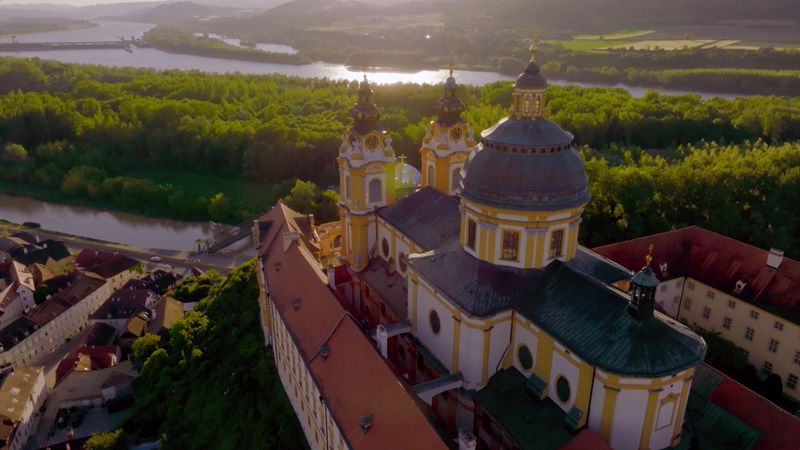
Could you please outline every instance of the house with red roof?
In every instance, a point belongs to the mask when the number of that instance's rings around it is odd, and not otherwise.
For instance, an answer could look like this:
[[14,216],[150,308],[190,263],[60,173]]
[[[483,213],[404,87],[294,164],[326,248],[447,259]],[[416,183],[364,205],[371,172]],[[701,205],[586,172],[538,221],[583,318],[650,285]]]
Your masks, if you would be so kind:
[[777,374],[782,379],[784,395],[800,402],[800,289],[800,262],[786,257],[780,249],[761,249],[695,226],[595,248],[595,252],[632,270],[641,268],[641,255],[650,253],[659,282],[655,299],[670,316],[686,323],[700,331],[715,331],[747,352],[748,361],[756,367],[762,376]]

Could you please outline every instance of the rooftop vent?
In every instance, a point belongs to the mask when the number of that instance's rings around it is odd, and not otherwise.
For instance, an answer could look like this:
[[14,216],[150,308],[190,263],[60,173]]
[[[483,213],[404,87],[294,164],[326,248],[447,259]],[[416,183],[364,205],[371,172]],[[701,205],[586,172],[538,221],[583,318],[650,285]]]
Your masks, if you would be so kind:
[[296,298],[291,301],[292,307],[296,310],[298,309],[301,303],[301,298]]
[[325,361],[330,354],[331,350],[330,347],[325,346],[321,346],[323,347],[320,347],[319,352],[323,361]]
[[747,284],[743,279],[739,279],[736,283],[735,287],[732,292],[732,293],[737,295],[741,293],[746,286]]
[[373,414],[372,413],[368,414],[367,414],[360,417],[360,426],[363,433],[366,434],[370,428],[373,424]]
[[280,262],[275,262],[274,265],[273,265],[276,272],[279,271],[282,266],[282,263]]
[[782,250],[776,248],[772,248],[769,253],[767,260],[766,265],[774,269],[778,269],[782,262],[784,254]]
[[667,277],[668,275],[668,271],[667,269],[668,265],[665,261],[665,263],[659,265],[660,270],[663,277]]

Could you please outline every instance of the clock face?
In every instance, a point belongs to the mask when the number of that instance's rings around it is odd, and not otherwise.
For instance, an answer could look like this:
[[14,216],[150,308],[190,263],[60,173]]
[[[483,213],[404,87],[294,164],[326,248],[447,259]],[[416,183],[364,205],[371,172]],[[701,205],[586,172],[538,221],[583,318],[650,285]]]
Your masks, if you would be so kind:
[[450,135],[450,136],[453,141],[457,141],[461,139],[463,133],[461,128],[460,127],[456,127],[451,130]]
[[367,148],[371,150],[373,150],[377,148],[379,144],[379,140],[377,136],[373,135],[367,137],[365,143]]

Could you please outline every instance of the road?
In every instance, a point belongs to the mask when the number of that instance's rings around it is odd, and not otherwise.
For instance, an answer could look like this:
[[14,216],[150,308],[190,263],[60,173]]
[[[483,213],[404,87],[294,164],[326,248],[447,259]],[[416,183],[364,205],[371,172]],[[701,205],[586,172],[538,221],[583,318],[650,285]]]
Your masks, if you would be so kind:
[[[36,229],[23,229],[0,226],[0,230],[6,230],[10,235],[23,230],[42,239],[62,240],[69,249],[77,253],[85,249],[104,251],[117,251],[122,254],[143,262],[148,269],[155,268],[159,265],[190,269],[196,267],[202,270],[213,269],[217,270],[224,274],[253,257],[249,255],[207,254],[161,249],[147,249],[119,244],[100,243],[78,237],[67,237]],[[158,256],[162,260],[157,264],[151,262],[152,256]]]

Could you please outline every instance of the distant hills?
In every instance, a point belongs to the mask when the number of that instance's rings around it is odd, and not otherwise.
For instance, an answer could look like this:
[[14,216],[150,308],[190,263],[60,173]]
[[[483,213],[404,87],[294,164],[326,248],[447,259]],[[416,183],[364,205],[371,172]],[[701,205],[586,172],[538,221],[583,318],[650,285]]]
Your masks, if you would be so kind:
[[200,4],[189,1],[182,1],[174,3],[163,3],[151,8],[142,8],[117,16],[108,16],[97,18],[100,20],[105,20],[146,23],[159,24],[169,24],[185,22],[198,18],[220,16],[233,16],[242,10],[230,7],[219,7]]

